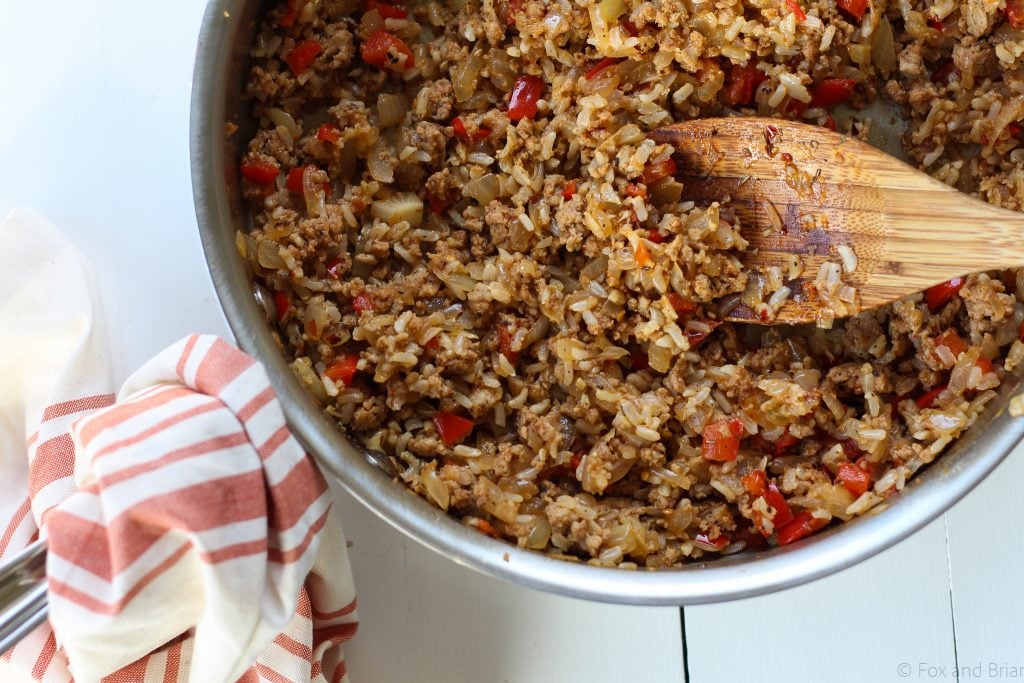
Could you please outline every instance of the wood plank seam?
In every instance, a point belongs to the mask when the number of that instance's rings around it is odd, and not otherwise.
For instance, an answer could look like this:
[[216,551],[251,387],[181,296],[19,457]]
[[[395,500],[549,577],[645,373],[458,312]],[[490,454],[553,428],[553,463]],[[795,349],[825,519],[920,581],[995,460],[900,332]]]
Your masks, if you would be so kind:
[[943,514],[943,520],[944,538],[946,549],[947,570],[951,623],[953,647],[954,673],[954,677],[957,683],[959,683],[960,678],[959,655],[957,645],[957,629],[952,566],[951,549],[949,531],[948,516]]
[[689,654],[687,644],[687,639],[685,613],[685,607],[680,607],[680,634],[682,642],[682,651],[683,679],[684,683],[690,683],[689,660]]

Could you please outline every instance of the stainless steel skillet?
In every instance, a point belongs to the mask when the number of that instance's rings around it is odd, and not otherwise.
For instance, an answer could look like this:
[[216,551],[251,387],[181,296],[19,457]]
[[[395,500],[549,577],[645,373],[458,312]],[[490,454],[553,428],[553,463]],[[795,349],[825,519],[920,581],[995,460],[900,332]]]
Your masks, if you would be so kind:
[[[1010,396],[1021,390],[1021,372],[1004,383],[1000,397],[957,444],[889,501],[884,513],[856,519],[792,546],[656,572],[609,569],[558,560],[484,536],[464,526],[411,493],[375,464],[375,460],[346,440],[292,375],[272,336],[242,262],[235,249],[235,231],[245,225],[236,176],[238,148],[252,129],[240,97],[247,63],[247,51],[263,2],[239,0],[212,0],[208,6],[197,55],[192,104],[191,156],[196,210],[205,253],[223,309],[241,347],[264,362],[293,429],[325,471],[384,520],[416,540],[459,563],[502,579],[568,596],[628,604],[667,605],[706,603],[747,597],[798,585],[843,569],[888,548],[942,514],[983,479],[1024,436],[1024,420],[1012,420],[1004,411]],[[875,128],[891,138],[898,123],[891,113],[872,113]],[[225,134],[228,121],[241,128],[232,136]]]

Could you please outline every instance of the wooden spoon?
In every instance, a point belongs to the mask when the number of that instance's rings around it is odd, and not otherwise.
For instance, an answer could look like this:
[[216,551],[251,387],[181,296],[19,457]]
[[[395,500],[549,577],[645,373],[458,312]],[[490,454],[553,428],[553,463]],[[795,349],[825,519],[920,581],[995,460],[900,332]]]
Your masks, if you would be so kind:
[[[742,261],[750,270],[779,265],[792,295],[769,323],[808,323],[818,320],[820,304],[805,297],[805,286],[815,280],[822,262],[844,263],[838,246],[848,245],[855,255],[856,269],[842,275],[842,280],[857,289],[860,310],[874,308],[969,272],[1024,266],[1024,216],[969,197],[865,143],[816,126],[764,118],[721,118],[695,120],[652,131],[653,140],[676,147],[677,178],[685,185],[685,196],[705,205],[715,201],[733,209],[744,237],[751,243]],[[749,308],[740,304],[725,317],[737,321],[764,321]],[[799,257],[799,275],[789,278],[793,255]]]

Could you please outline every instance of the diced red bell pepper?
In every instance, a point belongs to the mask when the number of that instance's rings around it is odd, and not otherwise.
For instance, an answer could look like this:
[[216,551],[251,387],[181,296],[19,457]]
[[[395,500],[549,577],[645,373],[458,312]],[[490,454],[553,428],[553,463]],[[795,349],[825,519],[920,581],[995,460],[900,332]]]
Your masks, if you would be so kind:
[[512,365],[518,362],[520,353],[512,350],[513,333],[508,324],[502,323],[498,325],[499,347],[500,351]]
[[540,77],[529,75],[523,75],[516,78],[510,98],[507,113],[510,120],[518,121],[524,118],[534,119],[538,112],[538,103],[545,91],[544,81]]
[[490,129],[482,127],[478,127],[477,131],[471,136],[468,132],[463,121],[460,117],[456,117],[450,121],[456,135],[466,141],[474,140],[479,141],[487,138],[491,133]]
[[289,172],[286,183],[286,187],[291,193],[300,195],[303,194],[303,178],[305,167],[300,166],[291,169]]
[[586,456],[588,452],[587,450],[579,450],[574,452],[570,460],[569,466],[572,472],[575,473],[579,466],[582,460],[582,458]]
[[861,456],[863,452],[852,439],[847,438],[838,441],[842,447],[844,453],[848,459],[855,459]]
[[365,294],[360,294],[353,298],[353,308],[357,313],[370,312],[375,311],[375,306],[371,297]]
[[837,3],[840,9],[848,14],[858,20],[862,19],[867,10],[868,0],[837,0]]
[[392,5],[381,2],[378,0],[367,0],[366,6],[367,11],[373,10],[377,10],[383,19],[406,19],[409,15],[405,9]]
[[[302,195],[304,191],[303,183],[303,179],[306,169],[311,168],[316,169],[317,167],[313,165],[309,165],[292,168],[289,172],[286,182],[286,187],[292,194]],[[330,193],[330,183],[324,183],[324,191]]]
[[664,236],[656,229],[649,229],[646,235],[646,239],[651,242],[657,244],[661,244],[665,242]]
[[991,360],[983,357],[979,357],[976,363],[976,366],[981,369],[982,373],[986,374],[994,371],[994,366]]
[[812,92],[811,106],[824,107],[829,107],[844,102],[850,98],[855,88],[856,82],[854,79],[829,78],[823,80],[815,86]]
[[874,476],[876,472],[878,465],[870,460],[869,456],[865,454],[856,459],[854,462],[856,466]]
[[956,277],[947,282],[936,285],[930,288],[925,291],[925,297],[929,309],[933,314],[949,301],[958,293],[963,286],[965,281],[964,277]]
[[717,462],[726,462],[735,460],[738,454],[740,443],[740,437],[743,432],[743,422],[738,418],[727,418],[705,426],[702,431],[702,456],[707,460]]
[[637,242],[637,246],[634,252],[635,261],[638,268],[643,268],[650,263],[651,259],[649,251],[642,240]]
[[[765,73],[758,69],[756,60],[752,59],[745,65],[732,65],[726,84],[723,91],[723,101],[730,106],[748,105],[752,103],[758,86],[767,79]],[[794,4],[796,0],[788,0]]]
[[868,490],[871,484],[871,475],[859,467],[852,463],[841,463],[837,469],[836,477],[851,494],[858,497]]
[[923,410],[932,406],[942,392],[946,390],[947,386],[943,384],[933,388],[923,394],[915,400],[915,402],[918,408]]
[[[625,187],[625,195],[632,197],[640,197],[645,198],[647,195],[646,187],[642,184],[627,183]],[[652,230],[654,233],[656,230]]]
[[1011,26],[1015,28],[1019,28],[1024,27],[1024,1],[1020,0],[1007,0],[1006,5],[1006,9],[1007,19]]
[[341,269],[341,261],[337,258],[333,258],[326,264],[327,272],[329,277],[336,280],[340,278],[342,274]]
[[936,68],[932,74],[932,81],[941,85],[947,85],[960,79],[960,70],[952,60],[948,60]]
[[775,516],[773,520],[773,527],[777,529],[793,520],[793,514],[788,504],[774,482],[770,482],[764,495],[765,500],[775,511]]
[[667,295],[670,304],[677,314],[682,315],[695,313],[698,309],[697,304],[673,291]]
[[297,19],[300,11],[305,4],[307,0],[287,0],[286,7],[286,11],[282,15],[278,22],[279,26],[287,28],[293,25]]
[[242,163],[240,167],[240,172],[244,178],[254,183],[261,185],[265,185],[274,181],[278,176],[280,172],[279,166],[275,163],[259,159],[252,159]]
[[890,405],[890,414],[892,419],[895,420],[899,416],[899,412],[898,408],[899,404],[911,397],[911,393],[905,393],[896,396]]
[[324,374],[334,382],[342,382],[346,386],[351,386],[356,373],[359,356],[355,354],[346,354],[341,356],[333,363],[327,367]]
[[827,524],[826,520],[814,517],[809,512],[800,512],[794,519],[778,529],[776,536],[777,541],[780,546],[787,545],[803,538],[822,528]]
[[674,175],[677,171],[677,167],[676,163],[672,158],[668,158],[661,161],[648,163],[644,168],[641,177],[644,184],[651,185],[664,178]]
[[472,431],[475,425],[471,420],[452,413],[440,412],[432,419],[439,437],[448,447],[452,447],[462,442]]
[[682,332],[689,344],[691,350],[697,348],[721,323],[721,321],[702,320],[711,328],[707,332],[690,329],[686,329]]
[[321,52],[323,48],[319,41],[311,38],[296,44],[294,48],[286,55],[285,60],[294,73],[298,75],[307,70],[315,59]]
[[731,542],[730,537],[724,534],[720,534],[713,539],[709,538],[706,534],[702,533],[696,535],[694,539],[699,546],[705,546],[701,549],[719,551],[728,546]]
[[504,16],[505,23],[509,26],[514,26],[516,23],[516,19],[515,15],[520,11],[523,0],[508,0],[508,6],[507,15]]
[[743,541],[746,545],[746,549],[755,549],[764,545],[765,541],[764,537],[756,532],[752,527],[744,526],[732,535],[735,541]]
[[501,539],[501,535],[493,525],[489,521],[482,519],[477,519],[475,526],[477,530],[486,535],[496,539]]
[[470,137],[464,123],[459,116],[452,119],[451,123],[454,132],[456,136],[468,141]]
[[766,490],[766,473],[762,470],[754,470],[741,478],[744,489],[751,495],[755,497],[759,497],[764,495]]
[[807,19],[807,15],[797,0],[786,0],[787,5],[796,16],[796,20],[799,22],[803,22]]
[[584,73],[584,77],[587,81],[593,79],[604,70],[620,61],[618,58],[606,57],[598,62]]
[[936,338],[935,342],[937,346],[945,346],[952,353],[954,357],[957,357],[967,349],[967,345],[960,337],[955,329],[951,328],[945,331]]
[[317,139],[323,142],[327,142],[333,144],[337,144],[341,138],[341,131],[335,124],[327,122],[321,125],[318,130],[316,135]]
[[572,179],[566,183],[563,189],[562,193],[563,199],[568,200],[572,198],[576,194],[577,190],[577,179]]
[[433,213],[440,215],[454,203],[450,198],[444,197],[437,197],[427,193],[426,199]]
[[836,131],[836,123],[834,119],[831,115],[826,115],[824,121],[823,126],[832,131]]
[[788,449],[797,444],[801,440],[791,434],[788,429],[774,442],[774,455],[778,457],[782,456]]
[[381,30],[375,33],[362,43],[360,47],[360,54],[363,61],[372,66],[402,73],[415,65],[413,53],[403,40],[385,31]]
[[785,113],[789,116],[795,118],[800,118],[808,108],[810,104],[794,99],[790,99],[785,108]]
[[275,309],[278,321],[283,321],[291,308],[291,300],[289,296],[282,292],[276,292],[274,297]]

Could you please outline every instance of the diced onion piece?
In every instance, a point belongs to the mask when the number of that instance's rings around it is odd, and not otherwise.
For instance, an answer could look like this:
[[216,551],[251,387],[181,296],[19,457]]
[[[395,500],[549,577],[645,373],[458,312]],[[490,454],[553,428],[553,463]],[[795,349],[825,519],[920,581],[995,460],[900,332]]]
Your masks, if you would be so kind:
[[406,221],[413,227],[419,226],[423,220],[423,201],[413,193],[400,193],[386,199],[374,201],[371,206],[371,215],[382,220],[393,226],[402,221]]
[[609,24],[613,24],[617,22],[619,18],[626,10],[626,5],[624,0],[601,0],[598,6],[602,19]]
[[992,123],[993,133],[990,139],[993,141],[1001,134],[1004,128],[1024,117],[1024,96],[1016,96],[1008,100],[994,117],[991,119]]
[[[369,155],[367,159],[367,169],[374,180],[383,183],[390,183],[394,181],[394,172],[392,168],[381,151],[373,150]],[[386,144],[382,140],[377,143],[382,149]]]
[[1010,415],[1014,417],[1024,417],[1024,394],[1020,394],[1010,399],[1009,410]]
[[886,77],[897,69],[897,60],[894,42],[893,30],[888,18],[883,16],[872,35],[872,62]]
[[257,258],[259,265],[265,268],[273,270],[283,269],[287,268],[286,264],[280,253],[280,245],[266,239],[259,242],[257,249]]
[[305,308],[304,315],[304,320],[306,324],[306,331],[312,339],[319,339],[324,330],[329,326],[330,320],[322,297],[315,297],[310,299]]
[[547,317],[540,316],[524,337],[521,348],[526,349],[535,342],[545,337],[548,333],[550,329],[550,323]]
[[463,102],[469,99],[476,90],[476,83],[480,72],[484,64],[483,57],[479,54],[472,54],[468,59],[455,65],[452,69],[452,85],[456,101]]
[[647,363],[649,367],[658,372],[665,373],[671,368],[673,358],[671,350],[667,348],[652,344],[649,348],[649,353],[647,359]]
[[869,65],[871,61],[872,46],[869,44],[850,44],[846,47],[851,60],[863,68]]
[[506,52],[500,49],[492,49],[488,55],[488,69],[491,82],[501,91],[507,91],[512,88],[516,77],[516,73],[512,65]]
[[608,266],[608,260],[607,256],[602,254],[592,260],[585,266],[581,269],[580,274],[581,279],[585,278],[593,280],[601,277],[606,273]]
[[299,357],[291,365],[291,369],[301,383],[305,385],[318,400],[323,401],[327,400],[327,394],[323,384],[319,377],[313,369],[311,360],[307,357]]
[[498,177],[494,174],[487,174],[476,179],[470,181],[463,187],[463,194],[478,201],[483,207],[497,198],[500,187]]
[[420,473],[420,478],[426,492],[431,500],[432,500],[443,510],[447,510],[449,505],[450,499],[449,490],[445,484],[437,475],[433,467],[424,467]]
[[407,98],[404,94],[399,94],[383,93],[378,96],[377,104],[378,120],[381,127],[386,128],[400,124],[409,108],[409,102]]
[[301,136],[301,130],[291,115],[282,109],[278,108],[268,108],[265,113],[269,120],[276,126],[284,127],[295,139]]
[[551,524],[546,517],[538,514],[536,523],[527,538],[525,543],[526,547],[537,550],[543,549],[547,546],[552,530]]

